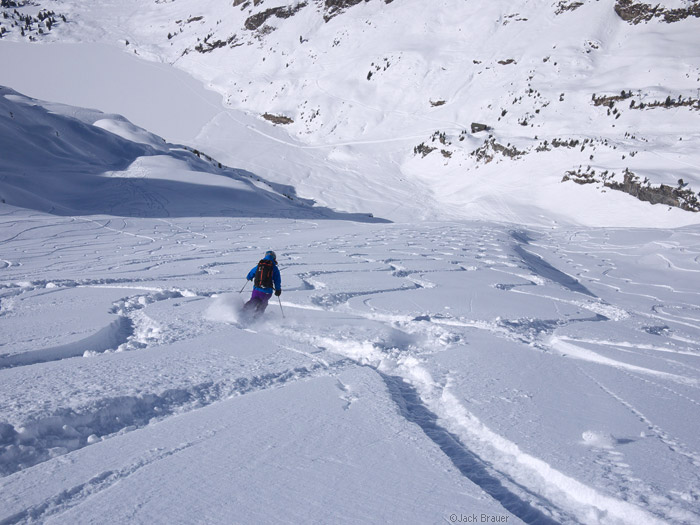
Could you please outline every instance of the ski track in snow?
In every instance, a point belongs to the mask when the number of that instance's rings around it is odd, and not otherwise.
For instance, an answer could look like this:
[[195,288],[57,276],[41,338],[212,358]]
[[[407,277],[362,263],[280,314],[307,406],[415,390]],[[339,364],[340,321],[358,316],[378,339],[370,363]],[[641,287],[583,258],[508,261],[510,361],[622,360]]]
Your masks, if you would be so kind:
[[179,453],[208,439],[213,432],[196,441],[184,443],[180,446],[167,450],[154,450],[145,455],[141,460],[116,471],[112,470],[97,474],[85,483],[72,487],[41,503],[25,509],[0,521],[0,525],[13,525],[19,523],[25,523],[40,522],[54,515],[60,514],[81,503],[91,496],[108,489],[116,483],[124,480],[145,467]]
[[[414,366],[409,369],[410,373],[396,376],[383,375],[398,404],[404,406],[405,416],[423,427],[427,434],[440,445],[465,475],[482,486],[487,492],[500,501],[514,514],[527,522],[547,522],[550,518],[538,512],[532,505],[538,505],[551,511],[552,499],[556,502],[553,507],[560,509],[570,507],[573,502],[584,503],[597,508],[602,515],[595,517],[610,516],[617,520],[638,520],[642,522],[652,522],[654,518],[622,502],[597,494],[589,489],[578,486],[576,482],[563,476],[547,466],[547,475],[542,477],[544,486],[530,491],[541,495],[533,498],[528,489],[518,484],[514,485],[533,499],[528,503],[521,500],[517,489],[511,493],[495,478],[490,478],[471,460],[471,467],[464,467],[465,457],[472,454],[468,449],[456,452],[462,446],[449,431],[435,424],[437,419],[420,399],[414,388],[405,383],[412,376],[420,377],[425,373],[419,366]],[[376,355],[377,348],[382,348],[379,344],[367,345],[359,344],[360,350],[354,349],[348,352],[346,346],[353,345],[351,341],[334,341],[323,340],[322,347],[330,346],[333,351],[358,360],[362,364],[369,364],[379,370],[387,366],[382,358]],[[563,274],[546,263],[533,261],[533,257],[524,257],[527,266],[538,274],[553,281],[574,292],[595,297],[592,293],[569,276]],[[402,289],[393,289],[364,292],[334,294],[331,302],[327,295],[315,297],[314,303],[326,307],[333,307],[354,297],[365,295],[395,292]],[[598,322],[612,319],[620,320],[630,317],[625,313],[606,317],[597,312],[601,310],[615,314],[620,310],[611,305],[592,306],[579,300],[566,302],[595,311],[597,317],[580,320]],[[633,366],[600,357],[594,361],[601,363],[659,375],[685,384],[696,385],[697,380]],[[534,327],[534,333],[551,331],[557,326],[557,322],[539,321],[532,320],[528,327]],[[395,277],[407,277],[408,273],[392,264],[390,267]],[[523,453],[520,460],[526,463],[531,462],[538,466],[538,461]],[[536,467],[530,475],[522,477],[522,482],[526,485],[538,471]],[[572,517],[553,512],[554,516],[557,520],[568,520]],[[521,473],[509,473],[499,472],[502,478],[510,480],[510,476],[516,476]],[[495,461],[489,457],[489,464],[507,463],[505,457]],[[669,390],[696,405],[695,401],[670,389]],[[522,323],[508,323],[516,329],[522,328]],[[422,413],[420,418],[412,416],[410,411]],[[509,337],[508,331],[501,331],[499,335]],[[561,488],[571,486],[571,493]],[[543,342],[544,347],[551,346],[551,342]],[[523,256],[523,251],[515,249],[517,254]],[[549,494],[549,498],[542,498],[542,493]],[[512,448],[513,444],[506,444],[504,448]],[[413,406],[411,410],[405,408],[406,404]],[[695,458],[692,454],[687,456],[695,462]],[[636,500],[641,503],[644,498],[640,496]],[[307,287],[313,284],[306,279]],[[455,441],[453,446],[446,443],[450,441]],[[472,415],[468,415],[467,419],[474,419]],[[477,455],[476,461],[483,462]],[[590,494],[582,497],[581,492]],[[390,370],[395,373],[395,369],[390,366]],[[446,417],[455,417],[454,413]],[[528,328],[531,336],[533,330]],[[431,384],[424,386],[435,387]]]
[[[245,394],[337,372],[348,366],[365,366],[377,371],[403,418],[421,429],[463,474],[515,516],[528,523],[618,523],[691,522],[699,516],[691,504],[673,492],[657,494],[654,483],[630,484],[634,471],[613,449],[602,447],[599,453],[600,476],[625,494],[623,499],[605,486],[590,486],[529,451],[531,444],[514,442],[470,410],[452,385],[453,370],[440,363],[440,357],[461,348],[468,353],[474,333],[522,348],[526,352],[575,361],[579,373],[631,413],[680,460],[700,467],[700,454],[596,377],[596,370],[613,370],[629,380],[657,387],[696,410],[700,403],[686,390],[698,391],[698,325],[691,316],[691,292],[672,286],[660,289],[646,278],[625,279],[609,275],[611,253],[602,239],[592,237],[586,242],[596,250],[579,252],[580,244],[566,245],[562,233],[515,232],[503,226],[372,227],[358,234],[351,227],[319,241],[315,224],[278,221],[276,228],[292,234],[277,251],[281,260],[288,320],[282,320],[271,302],[268,316],[276,322],[247,328],[251,337],[270,331],[286,341],[278,349],[305,361],[304,365],[241,376],[225,369],[209,372],[209,379],[159,391],[156,379],[152,391],[95,399],[82,408],[66,407],[15,425],[3,425],[1,463],[4,476],[123,432],[131,432],[175,414]],[[236,229],[224,221],[130,220],[115,229],[103,220],[63,221],[78,229],[45,235],[55,226],[33,216],[30,227],[8,221],[8,258],[21,261],[0,267],[0,316],[13,321],[34,301],[33,293],[80,289],[120,291],[125,295],[107,310],[116,320],[90,337],[69,343],[0,357],[0,374],[77,359],[101,359],[101,355],[127,350],[144,352],[180,341],[193,341],[207,330],[206,321],[190,314],[167,321],[184,306],[203,305],[226,290],[237,290],[240,279],[272,240],[272,236],[250,237],[249,229],[264,230],[269,221],[251,221]],[[4,519],[3,524],[42,520],[102,490],[174,450],[160,452],[120,471],[108,471],[41,504]],[[673,251],[667,272],[692,264],[687,253]],[[358,401],[350,386],[337,383],[347,411]],[[669,357],[636,364],[636,349]],[[634,293],[639,303],[625,298],[633,288],[657,288],[653,295]],[[607,339],[595,334],[596,327],[618,326]],[[617,347],[632,353],[628,363],[621,354],[605,355]],[[36,266],[48,256],[54,261],[48,272]],[[648,326],[650,319],[662,320],[675,328]],[[193,254],[193,243],[208,243]],[[317,240],[294,242],[294,235]],[[696,475],[691,494],[700,488]]]
[[[688,458],[695,466],[700,466],[700,455],[690,451],[687,447],[673,438],[661,428],[650,421],[647,417],[631,404],[597,380],[582,370],[582,373],[585,375],[606,393],[622,404],[626,408],[647,425],[649,430],[668,446],[670,450]],[[661,386],[661,388],[696,405],[699,403],[665,386]],[[659,388],[659,385],[645,379],[641,380]]]
[[6,475],[47,460],[56,455],[76,450],[116,434],[134,430],[172,415],[207,406],[218,401],[270,388],[283,386],[288,383],[316,376],[320,373],[328,374],[343,368],[347,364],[342,360],[331,363],[318,363],[308,366],[250,377],[222,378],[217,382],[208,381],[201,384],[193,384],[181,389],[173,389],[157,394],[144,394],[97,400],[89,411],[77,413],[70,410],[28,423],[17,432],[4,428],[5,436],[3,440],[6,450],[1,456],[2,474]]
[[[614,133],[591,101],[589,93],[634,87],[644,99],[656,96],[642,86],[657,85],[674,96],[693,93],[696,57],[689,52],[675,69],[662,64],[666,46],[692,49],[692,18],[672,28],[651,23],[627,28],[604,3],[559,2],[562,15],[530,5],[513,14],[507,2],[465,6],[475,32],[448,25],[437,38],[426,30],[447,14],[449,6],[415,4],[404,28],[388,15],[399,3],[375,2],[349,9],[346,18],[312,28],[288,49],[286,26],[259,36],[260,44],[191,55],[183,39],[229,38],[230,21],[250,15],[208,6],[163,40],[184,5],[167,10],[110,1],[96,9],[60,2],[71,22],[56,29],[77,40],[127,40],[128,52],[182,66],[228,97],[226,104],[249,112],[224,111],[200,132],[197,140],[206,150],[250,168],[329,206],[354,210],[370,205],[375,213],[412,221],[426,217],[506,217],[555,228],[479,223],[364,225],[302,220],[171,217],[177,206],[144,182],[150,172],[140,158],[119,176],[118,189],[159,219],[101,216],[53,217],[0,205],[0,476],[0,490],[15,476],[75,459],[85,447],[158,424],[238,396],[262,395],[303,382],[332,377],[345,416],[374,401],[339,374],[361,369],[385,388],[373,393],[424,439],[413,446],[422,452],[435,451],[515,521],[530,523],[697,523],[700,519],[700,394],[699,239],[697,226],[677,230],[559,229],[559,218],[587,224],[694,224],[691,216],[640,203],[614,191],[604,195],[559,181],[579,156],[554,152],[479,166],[466,156],[483,138],[465,133],[465,146],[426,157],[410,156],[410,148],[442,130],[451,142],[473,119],[490,124],[501,109],[493,140],[536,148],[519,119],[533,120],[541,137],[607,140],[613,148],[593,147],[596,168],[625,165],[672,185],[681,176],[697,183],[692,133],[674,147],[679,129],[694,129],[694,111],[625,111]],[[118,468],[96,468],[92,476],[12,515],[0,515],[0,525],[47,521],[213,436],[214,430],[177,446],[147,451]],[[273,299],[263,320],[249,325],[236,315],[243,276],[267,248],[275,248],[282,264],[285,318]],[[263,125],[251,115],[290,110],[298,140]],[[312,124],[284,105],[295,97],[320,102]],[[385,70],[363,80],[367,48],[375,57],[388,56]],[[612,82],[632,51],[643,66],[629,71],[627,87]],[[552,35],[523,53],[520,36],[534,35],[532,27]],[[248,86],[226,85],[222,67],[239,79],[250,64]],[[620,139],[623,130],[648,129],[648,138]],[[428,37],[419,53],[407,47],[403,32],[412,40]],[[222,107],[187,84],[193,94],[219,113]],[[428,90],[442,97],[443,109],[424,98]],[[484,95],[495,100],[488,110],[474,106]],[[329,461],[348,460],[337,450],[323,452]],[[585,115],[586,137],[570,115]],[[265,64],[248,51],[268,48]],[[105,214],[120,209],[117,201],[105,203]],[[533,165],[543,174],[532,184]],[[327,185],[329,173],[342,175]],[[510,56],[512,65],[495,65]]]

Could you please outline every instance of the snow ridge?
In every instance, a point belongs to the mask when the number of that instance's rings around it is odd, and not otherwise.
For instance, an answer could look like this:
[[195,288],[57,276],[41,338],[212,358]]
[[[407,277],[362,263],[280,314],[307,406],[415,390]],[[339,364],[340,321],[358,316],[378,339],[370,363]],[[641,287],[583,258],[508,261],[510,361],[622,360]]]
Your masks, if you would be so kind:
[[[249,172],[229,168],[198,150],[185,146],[172,144],[135,126],[122,117],[74,107],[43,102],[19,94],[13,90],[0,86],[0,137],[4,143],[14,145],[0,160],[0,202],[15,206],[65,216],[97,215],[167,217],[188,216],[260,216],[334,218],[372,222],[382,221],[365,214],[340,214],[321,207],[313,207],[313,202],[296,198],[293,189],[279,184],[272,184]],[[96,220],[86,216],[87,222]]]

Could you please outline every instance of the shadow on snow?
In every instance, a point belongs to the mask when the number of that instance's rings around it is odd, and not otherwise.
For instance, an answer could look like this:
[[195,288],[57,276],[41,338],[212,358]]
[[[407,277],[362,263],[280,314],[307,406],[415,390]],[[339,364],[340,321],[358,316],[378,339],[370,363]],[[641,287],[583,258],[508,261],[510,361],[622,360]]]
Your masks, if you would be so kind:
[[[126,217],[249,217],[321,219],[388,223],[385,219],[374,218],[371,214],[338,212],[324,207],[315,207],[313,201],[299,198],[292,186],[268,182],[249,172],[227,167],[191,149],[171,144],[134,126],[122,117],[75,109],[76,113],[94,113],[92,119],[102,117],[117,123],[135,134],[133,141],[89,123],[60,112],[69,111],[57,106],[47,109],[37,101],[24,97],[11,89],[0,86],[0,142],[8,145],[0,158],[0,202],[23,208],[64,216],[107,215]],[[140,158],[147,166],[127,171]],[[148,161],[156,156],[162,157],[164,162]],[[180,178],[175,181],[173,169]]]
[[401,377],[381,374],[392,398],[399,408],[401,415],[409,421],[418,425],[428,438],[434,442],[452,462],[462,475],[469,479],[502,505],[505,509],[526,523],[542,525],[557,525],[556,521],[537,509],[504,486],[502,482],[489,472],[487,465],[484,461],[464,446],[457,437],[438,424],[438,417],[423,404],[416,390]]

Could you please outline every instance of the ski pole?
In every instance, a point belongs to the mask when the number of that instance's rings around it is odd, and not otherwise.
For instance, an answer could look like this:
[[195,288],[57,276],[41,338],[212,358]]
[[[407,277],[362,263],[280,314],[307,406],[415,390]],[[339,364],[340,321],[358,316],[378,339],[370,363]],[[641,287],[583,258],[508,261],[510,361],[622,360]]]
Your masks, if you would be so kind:
[[247,279],[245,283],[239,292],[239,294],[241,294],[247,285],[249,281]]
[[281,303],[281,299],[279,295],[278,298],[279,304],[283,318],[286,318]]

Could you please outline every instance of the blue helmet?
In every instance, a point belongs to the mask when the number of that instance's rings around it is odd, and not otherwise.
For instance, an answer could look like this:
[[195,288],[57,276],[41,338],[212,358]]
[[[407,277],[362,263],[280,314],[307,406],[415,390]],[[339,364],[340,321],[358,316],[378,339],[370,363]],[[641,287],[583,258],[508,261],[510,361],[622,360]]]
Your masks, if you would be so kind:
[[265,254],[265,258],[266,258],[270,257],[272,260],[276,262],[276,255],[274,251],[270,250],[268,250]]

